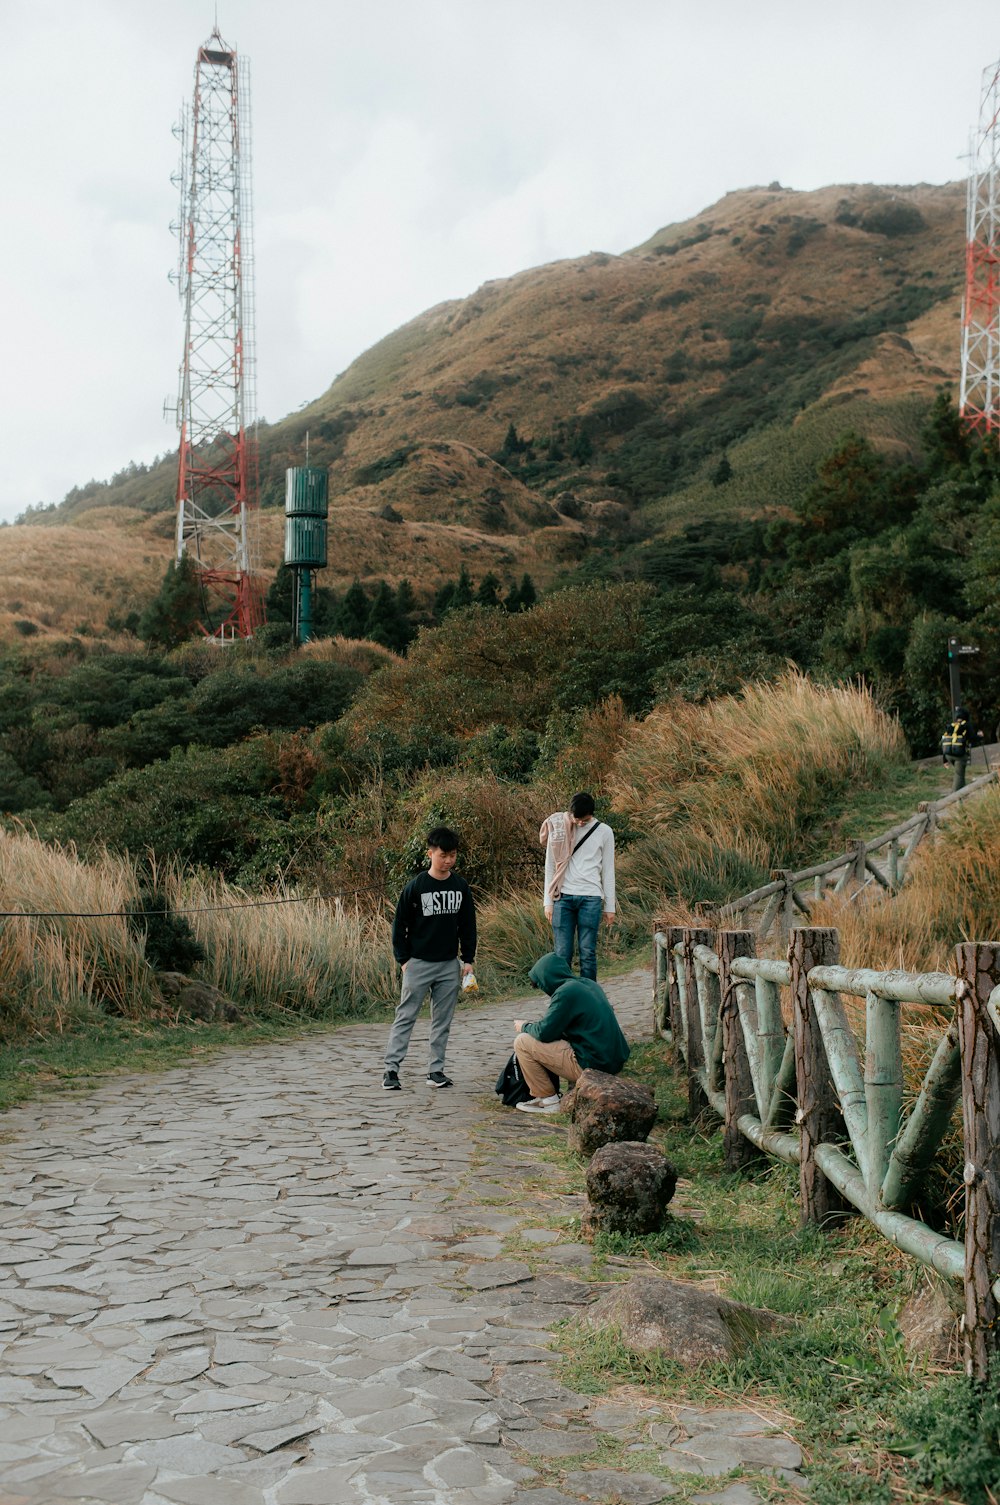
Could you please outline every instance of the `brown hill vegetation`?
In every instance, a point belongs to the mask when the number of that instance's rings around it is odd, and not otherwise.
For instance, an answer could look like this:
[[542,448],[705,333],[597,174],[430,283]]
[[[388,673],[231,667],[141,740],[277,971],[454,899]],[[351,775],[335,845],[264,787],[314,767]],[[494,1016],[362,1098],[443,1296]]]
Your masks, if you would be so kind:
[[[528,568],[541,585],[589,560],[630,558],[640,574],[646,549],[690,520],[714,516],[755,516],[786,508],[810,483],[818,460],[848,427],[901,457],[915,450],[920,419],[936,389],[954,379],[958,357],[964,190],[954,185],[913,187],[837,186],[803,194],[773,186],[731,193],[693,220],[667,227],[623,256],[599,253],[532,269],[425,312],[366,351],[308,408],[261,431],[261,553],[268,573],[280,562],[284,470],[303,460],[306,432],[313,461],[331,469],[330,566],[323,583],[341,590],[353,579],[410,578],[428,589],[465,565],[475,577],[491,570],[510,582]],[[59,524],[58,547],[48,527],[0,529],[0,559],[7,582],[0,597],[0,631],[18,615],[46,631],[101,624],[123,598],[143,600],[171,553],[172,462],[129,467],[111,482],[74,489],[57,510],[32,517],[31,524]],[[57,557],[64,579],[47,567],[42,601],[32,561]],[[730,476],[720,485],[718,468],[724,456]]]

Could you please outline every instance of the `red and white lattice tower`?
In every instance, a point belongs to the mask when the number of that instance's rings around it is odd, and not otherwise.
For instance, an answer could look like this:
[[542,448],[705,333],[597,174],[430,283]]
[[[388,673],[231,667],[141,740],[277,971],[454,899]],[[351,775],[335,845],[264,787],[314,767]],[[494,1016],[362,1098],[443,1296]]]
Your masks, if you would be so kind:
[[184,310],[184,345],[177,410],[180,435],[177,489],[176,554],[194,560],[202,587],[204,633],[218,643],[252,637],[265,618],[254,544],[258,486],[254,401],[252,221],[249,81],[247,61],[223,41],[217,28],[197,53],[192,105],[184,110],[176,132],[181,142],[178,286]]
[[968,189],[966,279],[963,320],[960,401],[960,413],[967,427],[985,437],[1000,432],[1000,61],[984,70],[979,123],[971,144]]

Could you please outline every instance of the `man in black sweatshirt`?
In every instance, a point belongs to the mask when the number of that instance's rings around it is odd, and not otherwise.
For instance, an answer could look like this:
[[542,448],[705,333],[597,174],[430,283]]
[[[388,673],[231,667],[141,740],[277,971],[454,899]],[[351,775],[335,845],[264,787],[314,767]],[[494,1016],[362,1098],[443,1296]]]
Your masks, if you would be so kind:
[[386,1048],[382,1086],[387,1090],[400,1090],[399,1068],[407,1052],[411,1032],[427,992],[431,994],[431,1019],[427,1084],[439,1089],[454,1085],[444,1072],[445,1054],[461,976],[472,972],[476,946],[476,917],[473,897],[467,882],[453,873],[457,858],[458,836],[450,827],[437,826],[427,836],[429,869],[405,885],[396,908],[392,931],[393,953],[403,969],[402,990]]

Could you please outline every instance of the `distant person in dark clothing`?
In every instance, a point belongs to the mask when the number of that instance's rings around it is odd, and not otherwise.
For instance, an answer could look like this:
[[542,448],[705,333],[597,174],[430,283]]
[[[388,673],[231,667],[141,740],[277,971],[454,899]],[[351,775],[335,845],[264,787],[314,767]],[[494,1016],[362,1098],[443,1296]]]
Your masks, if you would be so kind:
[[559,1094],[552,1091],[552,1078],[563,1078],[572,1085],[587,1068],[617,1075],[628,1058],[629,1048],[608,998],[596,980],[577,977],[563,958],[550,952],[538,960],[529,974],[532,984],[551,996],[546,1014],[536,1022],[515,1021],[514,1053],[532,1097],[515,1105],[521,1112],[548,1113],[559,1111]]
[[473,897],[467,882],[454,874],[459,838],[452,829],[438,825],[427,834],[429,868],[405,885],[397,905],[392,928],[393,953],[403,970],[401,994],[386,1047],[382,1087],[387,1090],[400,1090],[399,1069],[405,1057],[413,1027],[427,992],[431,997],[431,1017],[427,1084],[435,1088],[446,1088],[454,1085],[444,1072],[446,1048],[462,976],[472,973],[476,947],[476,917]]
[[955,770],[953,793],[964,787],[968,762],[970,758],[974,741],[983,742],[983,732],[972,733],[968,709],[962,704],[954,706],[952,722],[942,737],[942,754],[945,759]]

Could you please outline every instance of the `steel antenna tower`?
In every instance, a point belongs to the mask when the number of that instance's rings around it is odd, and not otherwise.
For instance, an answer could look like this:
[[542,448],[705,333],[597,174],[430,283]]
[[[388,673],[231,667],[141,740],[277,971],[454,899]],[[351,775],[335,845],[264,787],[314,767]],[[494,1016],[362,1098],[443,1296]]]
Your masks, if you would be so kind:
[[202,631],[217,643],[252,637],[265,618],[256,558],[257,458],[255,435],[254,333],[249,75],[247,61],[223,40],[217,28],[197,53],[192,106],[184,110],[175,132],[181,143],[179,241],[178,287],[184,310],[184,342],[176,416],[180,435],[177,489],[176,556],[192,558],[198,569],[203,601]]
[[966,283],[963,314],[960,403],[960,414],[967,427],[984,437],[1000,431],[1000,61],[984,70],[978,127],[970,145],[967,214]]

